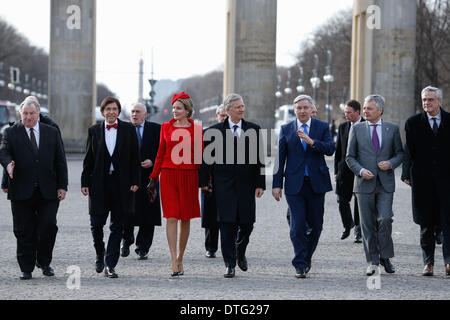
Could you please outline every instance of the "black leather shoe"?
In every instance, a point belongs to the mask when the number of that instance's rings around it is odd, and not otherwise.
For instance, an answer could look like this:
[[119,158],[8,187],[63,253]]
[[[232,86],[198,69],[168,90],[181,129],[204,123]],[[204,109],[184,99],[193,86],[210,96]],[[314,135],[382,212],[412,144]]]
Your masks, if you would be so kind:
[[233,278],[235,275],[235,268],[233,267],[228,267],[227,266],[226,271],[224,275],[225,278]]
[[248,270],[248,265],[246,257],[245,256],[241,259],[238,258],[238,259],[237,263],[240,269],[245,272],[246,271]]
[[43,274],[43,275],[48,276],[54,276],[55,274],[53,269],[49,266],[43,266],[41,267]]
[[354,243],[362,243],[362,238],[360,237],[355,237]]
[[105,276],[109,278],[118,278],[118,276],[114,269],[107,266],[105,268]]
[[32,273],[30,272],[23,272],[21,276],[20,275],[20,280],[28,280],[32,279]]
[[148,258],[147,253],[140,251],[137,252],[137,253],[139,257],[138,256],[138,260],[147,260]]
[[96,272],[99,273],[103,272],[103,271],[105,267],[104,261],[104,257],[102,256],[97,256],[95,263],[96,268]]
[[304,268],[296,268],[296,273],[295,277],[298,278],[306,278],[306,269]]
[[216,254],[212,251],[207,251],[205,255],[207,258],[216,258]]
[[121,249],[121,255],[122,257],[126,257],[129,256],[130,252],[129,246],[125,244],[122,244]]
[[345,228],[345,230],[343,232],[341,236],[341,240],[343,240],[347,238],[350,234],[350,230],[352,229],[349,228]]
[[380,258],[380,263],[384,268],[387,273],[395,273],[395,269],[393,265],[392,264],[389,259],[386,259]]

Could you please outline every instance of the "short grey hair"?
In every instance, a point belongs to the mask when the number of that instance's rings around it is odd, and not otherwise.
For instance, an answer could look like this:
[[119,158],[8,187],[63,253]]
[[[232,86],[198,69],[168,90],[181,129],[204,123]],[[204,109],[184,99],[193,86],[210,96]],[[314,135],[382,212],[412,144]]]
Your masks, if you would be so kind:
[[40,112],[40,105],[37,99],[28,97],[20,104],[19,110],[22,111],[23,107],[28,106],[33,106],[38,110],[36,111]]
[[216,115],[220,113],[221,111],[225,111],[225,108],[223,104],[219,105],[216,109]]
[[385,102],[385,98],[382,96],[377,94],[373,94],[368,96],[367,96],[364,101],[366,103],[370,101],[375,101],[377,109],[383,108],[384,110]]
[[227,110],[231,109],[232,105],[231,104],[232,102],[238,100],[242,100],[243,102],[243,98],[240,95],[235,93],[230,93],[232,94],[227,95],[223,103],[223,105]]
[[307,100],[309,103],[311,108],[314,104],[314,102],[312,98],[308,95],[300,95],[295,98],[293,104],[294,102],[294,106],[297,102],[304,100]]
[[434,92],[436,95],[437,99],[442,101],[443,99],[443,95],[442,90],[436,87],[428,86],[424,88],[421,93],[421,98],[427,92]]

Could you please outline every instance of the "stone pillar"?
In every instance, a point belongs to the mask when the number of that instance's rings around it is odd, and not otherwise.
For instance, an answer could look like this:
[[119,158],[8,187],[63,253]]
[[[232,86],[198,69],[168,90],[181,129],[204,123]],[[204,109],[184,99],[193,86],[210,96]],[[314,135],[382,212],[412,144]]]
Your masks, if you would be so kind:
[[227,33],[226,60],[224,76],[224,97],[228,94],[234,92],[242,96],[246,105],[246,119],[258,124],[263,128],[274,128],[274,120],[276,81],[276,34],[277,0],[227,0]]
[[351,78],[351,97],[361,102],[368,95],[374,93],[380,94],[386,98],[386,105],[383,119],[394,122],[400,126],[403,137],[404,125],[407,118],[415,113],[414,99],[415,79],[416,12],[416,0],[354,0]]
[[66,152],[84,152],[88,128],[95,123],[96,89],[95,65],[96,49],[96,0],[51,0],[51,38],[49,66],[49,109],[51,118],[60,126]]

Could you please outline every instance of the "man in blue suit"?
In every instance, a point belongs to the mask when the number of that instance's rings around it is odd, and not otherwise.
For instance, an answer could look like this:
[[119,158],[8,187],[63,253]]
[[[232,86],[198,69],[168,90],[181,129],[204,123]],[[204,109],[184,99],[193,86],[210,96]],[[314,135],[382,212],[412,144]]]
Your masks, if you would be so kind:
[[[325,161],[324,155],[332,156],[335,150],[327,123],[311,117],[313,101],[311,97],[306,95],[301,95],[294,99],[294,109],[297,119],[281,127],[279,139],[278,171],[274,173],[272,194],[278,202],[282,196],[283,172],[285,177],[285,193],[291,213],[290,235],[294,250],[295,256],[292,263],[296,270],[296,278],[305,278],[311,267],[312,256],[317,246],[322,229],[323,221],[325,193],[332,190],[331,181],[328,168]],[[307,224],[312,231],[307,233]]]

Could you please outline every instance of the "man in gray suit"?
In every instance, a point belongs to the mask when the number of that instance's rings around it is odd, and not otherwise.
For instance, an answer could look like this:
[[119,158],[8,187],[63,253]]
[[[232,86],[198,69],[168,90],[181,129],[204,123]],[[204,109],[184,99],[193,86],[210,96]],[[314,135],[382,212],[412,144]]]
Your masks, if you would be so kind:
[[382,120],[385,101],[381,95],[369,95],[365,100],[363,111],[366,122],[359,123],[353,126],[350,131],[347,151],[346,162],[355,175],[354,191],[358,200],[364,248],[367,261],[369,265],[366,272],[368,276],[373,275],[380,264],[384,266],[386,273],[394,273],[395,269],[389,259],[394,256],[392,235],[393,210],[392,212],[393,195],[395,188],[395,180],[394,169],[402,163],[403,151],[399,128],[396,124],[388,122]]

